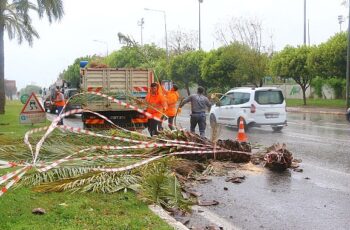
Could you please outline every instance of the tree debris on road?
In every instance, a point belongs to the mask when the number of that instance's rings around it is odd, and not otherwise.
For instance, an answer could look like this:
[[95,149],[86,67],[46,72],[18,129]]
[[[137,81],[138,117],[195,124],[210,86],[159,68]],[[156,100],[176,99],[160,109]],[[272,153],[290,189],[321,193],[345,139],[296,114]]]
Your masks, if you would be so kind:
[[285,144],[275,144],[267,148],[267,152],[264,157],[265,163],[265,167],[267,167],[271,169],[272,170],[282,171],[286,169],[291,167],[293,158],[292,153],[287,150]]

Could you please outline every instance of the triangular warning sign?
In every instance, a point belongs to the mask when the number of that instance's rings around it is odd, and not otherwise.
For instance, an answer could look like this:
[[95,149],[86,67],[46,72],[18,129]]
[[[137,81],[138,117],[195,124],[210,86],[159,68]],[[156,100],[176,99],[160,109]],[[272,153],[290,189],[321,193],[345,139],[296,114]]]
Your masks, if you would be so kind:
[[45,112],[42,106],[39,102],[37,98],[34,93],[32,93],[25,104],[21,112],[21,114],[39,113],[41,112],[45,113]]

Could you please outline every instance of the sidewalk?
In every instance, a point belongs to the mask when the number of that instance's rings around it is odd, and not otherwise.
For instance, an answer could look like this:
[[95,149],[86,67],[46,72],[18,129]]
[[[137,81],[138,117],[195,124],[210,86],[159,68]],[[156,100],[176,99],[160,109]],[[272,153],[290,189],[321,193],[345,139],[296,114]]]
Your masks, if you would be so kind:
[[345,107],[344,109],[338,108],[330,108],[312,107],[286,107],[287,112],[307,113],[313,113],[328,114],[345,115],[346,113]]

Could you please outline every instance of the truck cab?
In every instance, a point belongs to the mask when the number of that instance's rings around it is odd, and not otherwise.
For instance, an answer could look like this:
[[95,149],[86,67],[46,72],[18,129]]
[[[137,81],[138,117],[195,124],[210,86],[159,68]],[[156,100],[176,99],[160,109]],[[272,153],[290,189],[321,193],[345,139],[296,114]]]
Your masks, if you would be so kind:
[[81,107],[81,103],[78,102],[77,99],[72,98],[69,102],[68,99],[75,95],[79,93],[79,90],[76,88],[68,88],[64,90],[64,98],[66,103],[66,107],[65,111],[67,112],[73,109],[80,109]]

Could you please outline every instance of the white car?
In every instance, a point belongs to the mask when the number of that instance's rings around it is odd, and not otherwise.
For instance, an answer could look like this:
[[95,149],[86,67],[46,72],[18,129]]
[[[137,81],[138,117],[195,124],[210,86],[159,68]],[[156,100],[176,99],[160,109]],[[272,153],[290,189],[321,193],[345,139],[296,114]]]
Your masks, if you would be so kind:
[[241,87],[232,89],[223,96],[221,97],[219,102],[212,106],[210,113],[210,123],[213,128],[217,124],[232,126],[239,126],[239,118],[242,117],[244,122],[245,128],[264,125],[270,125],[274,131],[280,131],[283,127],[287,125],[286,103],[282,91],[275,87],[265,87],[251,88]]

